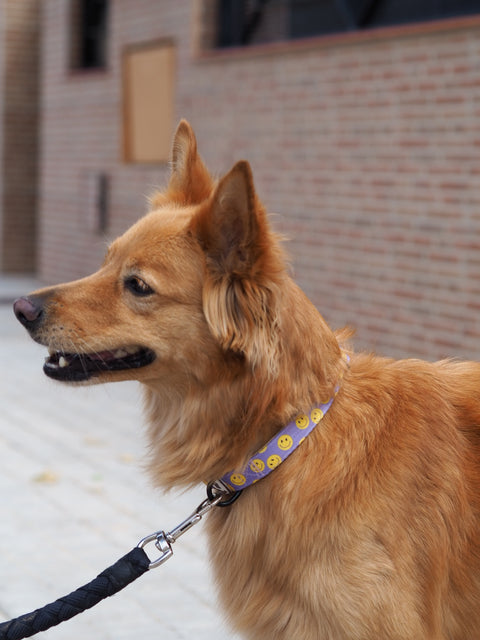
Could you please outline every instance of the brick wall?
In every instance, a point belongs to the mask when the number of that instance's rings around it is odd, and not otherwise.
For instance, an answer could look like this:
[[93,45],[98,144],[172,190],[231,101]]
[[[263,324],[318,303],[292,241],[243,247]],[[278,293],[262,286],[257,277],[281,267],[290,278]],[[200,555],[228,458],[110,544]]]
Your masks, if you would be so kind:
[[[127,45],[168,37],[176,40],[178,63],[176,94],[176,116],[189,118],[196,131],[202,154],[213,172],[227,171],[237,158],[250,159],[259,192],[271,212],[275,227],[290,238],[289,248],[295,277],[332,325],[357,327],[357,345],[393,355],[480,357],[480,18],[474,18],[314,40],[298,44],[276,45],[219,55],[199,54],[194,45],[204,32],[198,25],[200,3],[147,0],[112,0],[109,66],[106,72],[73,73],[69,71],[68,1],[60,0],[43,1],[43,91],[40,274],[48,282],[80,276],[94,269],[102,259],[107,239],[118,234],[145,211],[145,195],[167,179],[167,166],[128,165],[121,162],[122,50]],[[97,233],[89,220],[87,178],[93,172],[107,172],[110,178],[110,222],[107,237]]]
[[1,62],[0,119],[2,132],[0,139],[1,152],[0,169],[0,271],[34,272],[36,260],[36,232],[38,127],[39,21],[39,0],[2,0],[0,4],[1,26]]

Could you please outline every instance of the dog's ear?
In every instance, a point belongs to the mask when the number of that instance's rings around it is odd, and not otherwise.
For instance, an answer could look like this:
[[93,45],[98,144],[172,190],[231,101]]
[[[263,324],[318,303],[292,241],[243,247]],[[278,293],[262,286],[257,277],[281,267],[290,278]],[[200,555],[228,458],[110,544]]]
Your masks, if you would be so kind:
[[171,154],[171,174],[169,184],[165,191],[154,193],[150,199],[150,208],[155,209],[173,202],[182,205],[191,205],[200,204],[210,196],[214,186],[214,182],[199,155],[197,151],[197,144],[195,135],[190,125],[186,120],[182,120],[178,126],[174,137]]
[[277,316],[276,301],[279,297],[274,293],[284,272],[284,263],[275,236],[270,230],[264,209],[256,197],[250,165],[242,160],[220,181],[209,203],[205,204],[192,222],[192,229],[199,241],[206,256],[207,272],[203,292],[205,316],[213,334],[224,348],[240,353],[256,367],[263,360],[269,369],[273,370],[275,361],[274,353],[277,333],[276,328]]
[[212,179],[197,151],[197,144],[195,135],[190,125],[186,120],[182,120],[178,126],[174,137],[171,155],[171,176],[169,186],[169,192],[171,199],[179,201],[183,204],[199,204],[210,196],[213,186]]
[[244,161],[239,161],[233,168],[219,183],[214,193],[210,207],[204,215],[199,216],[197,229],[203,247],[208,257],[210,265],[215,271],[222,273],[241,274],[249,271],[255,259],[260,228],[256,210],[256,199],[251,170],[249,164]]

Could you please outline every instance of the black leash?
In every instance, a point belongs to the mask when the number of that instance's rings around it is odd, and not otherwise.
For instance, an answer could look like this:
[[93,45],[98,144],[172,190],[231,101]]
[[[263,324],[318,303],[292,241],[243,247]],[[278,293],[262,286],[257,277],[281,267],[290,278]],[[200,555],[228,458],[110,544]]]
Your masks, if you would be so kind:
[[[208,496],[187,519],[169,532],[158,531],[143,538],[135,548],[97,576],[94,580],[63,597],[32,612],[0,624],[0,640],[21,640],[39,633],[70,619],[97,604],[102,600],[119,592],[150,569],[160,566],[173,555],[172,545],[177,539],[201,520],[203,516],[215,506],[229,506],[240,496],[240,491],[232,494],[221,482],[208,485],[207,492]],[[161,552],[161,556],[152,562],[143,548],[153,541],[157,549]]]
[[46,630],[61,623],[94,606],[104,599],[117,593],[146,572],[150,565],[150,560],[143,548],[135,548],[97,576],[94,580],[69,594],[47,605],[32,612],[0,624],[0,640],[20,640]]

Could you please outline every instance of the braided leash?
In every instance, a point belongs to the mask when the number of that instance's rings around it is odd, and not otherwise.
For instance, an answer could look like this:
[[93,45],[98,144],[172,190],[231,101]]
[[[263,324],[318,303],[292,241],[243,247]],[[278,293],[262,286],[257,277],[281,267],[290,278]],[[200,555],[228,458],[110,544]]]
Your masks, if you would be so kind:
[[150,560],[143,549],[138,547],[133,549],[127,554],[101,573],[89,583],[79,588],[68,595],[32,612],[0,624],[0,640],[20,640],[46,630],[61,623],[94,606],[104,599],[117,593],[146,572],[150,565]]
[[[79,588],[68,595],[32,612],[0,624],[0,640],[20,640],[37,634],[70,619],[97,604],[102,600],[119,592],[150,569],[160,566],[173,555],[172,545],[177,539],[201,520],[203,516],[215,506],[229,506],[240,495],[240,491],[232,496],[223,486],[212,482],[207,489],[207,497],[189,517],[169,532],[158,531],[143,538],[136,547],[105,570],[89,583]],[[160,556],[152,562],[143,548],[151,542],[155,542],[155,547],[161,552]]]
[[[301,444],[330,408],[340,388],[340,382],[335,388],[333,397],[326,402],[314,407],[309,416],[301,414],[275,437],[262,449],[256,453],[242,473],[231,472],[215,482],[207,485],[207,497],[189,517],[168,533],[158,531],[147,536],[140,541],[137,547],[100,574],[91,582],[68,595],[42,608],[4,623],[0,623],[0,640],[21,640],[65,621],[94,606],[102,600],[117,593],[148,570],[159,566],[173,555],[172,544],[182,535],[201,520],[206,513],[215,506],[226,507],[232,504],[241,494],[243,489],[272,471]],[[151,562],[144,550],[145,545],[153,542],[162,555],[157,559]],[[343,359],[349,363],[349,355],[343,354]],[[283,459],[279,454],[284,454]]]

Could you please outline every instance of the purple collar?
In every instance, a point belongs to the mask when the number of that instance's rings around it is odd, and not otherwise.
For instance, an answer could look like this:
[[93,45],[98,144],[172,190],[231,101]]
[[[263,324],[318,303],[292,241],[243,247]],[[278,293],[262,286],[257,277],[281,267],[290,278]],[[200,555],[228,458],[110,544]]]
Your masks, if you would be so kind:
[[[325,402],[314,405],[308,415],[303,413],[296,416],[296,418],[280,431],[262,448],[253,455],[241,471],[231,471],[224,475],[215,484],[223,485],[231,492],[238,492],[262,479],[282,463],[306,438],[323,418],[330,408],[340,388],[340,381],[335,388],[333,396]],[[342,357],[347,363],[351,360],[348,355],[343,352]]]

